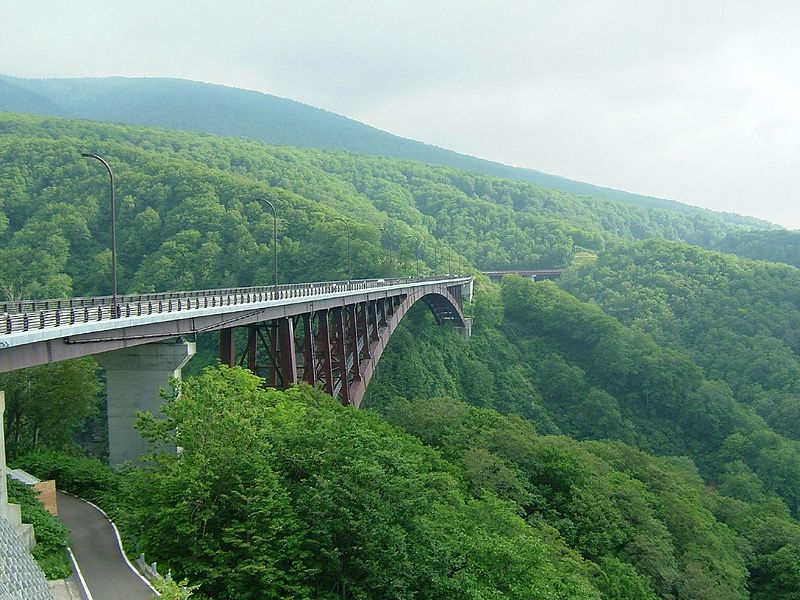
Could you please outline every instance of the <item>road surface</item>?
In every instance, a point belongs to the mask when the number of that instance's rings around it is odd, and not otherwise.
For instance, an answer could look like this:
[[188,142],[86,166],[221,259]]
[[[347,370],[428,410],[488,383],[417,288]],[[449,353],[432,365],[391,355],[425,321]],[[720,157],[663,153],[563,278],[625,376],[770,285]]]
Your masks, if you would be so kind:
[[152,600],[155,596],[151,589],[132,571],[121,552],[112,525],[100,511],[88,503],[59,491],[57,501],[59,518],[70,529],[69,543],[80,569],[94,600]]

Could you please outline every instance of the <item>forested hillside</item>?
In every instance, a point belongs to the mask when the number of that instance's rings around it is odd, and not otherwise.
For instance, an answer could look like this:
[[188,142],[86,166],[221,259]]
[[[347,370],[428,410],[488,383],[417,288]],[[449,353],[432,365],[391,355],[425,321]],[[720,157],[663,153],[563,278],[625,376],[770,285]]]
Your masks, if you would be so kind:
[[[592,303],[583,303],[550,282],[537,283],[510,277],[500,289],[485,283],[475,303],[476,331],[466,344],[455,334],[439,334],[425,313],[416,313],[394,337],[365,401],[395,423],[435,445],[448,444],[466,408],[458,408],[461,402],[519,415],[532,422],[539,434],[566,435],[579,440],[614,440],[614,453],[622,451],[627,458],[618,457],[611,462],[652,491],[693,506],[661,506],[655,514],[680,516],[681,525],[665,523],[672,544],[682,535],[676,531],[701,516],[690,514],[701,506],[713,515],[717,525],[690,525],[708,533],[722,522],[735,537],[736,559],[722,567],[710,567],[709,558],[722,559],[723,550],[690,545],[699,556],[680,559],[680,549],[655,551],[652,569],[667,569],[673,583],[700,576],[696,569],[709,569],[718,574],[741,560],[750,574],[747,586],[753,598],[791,597],[800,591],[795,575],[800,551],[797,517],[800,506],[796,482],[800,476],[800,448],[795,441],[776,432],[728,384],[708,375],[686,352],[657,345],[649,334],[626,327]],[[478,453],[466,446],[451,454],[479,483],[474,485],[519,502],[525,514],[544,516],[567,540],[593,536],[581,529],[589,523],[603,523],[603,536],[608,536],[615,510],[628,505],[610,490],[589,492],[573,479],[552,481],[553,473],[542,474],[538,457],[521,470],[518,460]],[[648,575],[659,597],[692,598],[738,597],[729,587],[690,592],[664,586],[651,570]],[[597,497],[612,497],[614,509],[591,518],[576,515],[561,503],[568,499],[594,506]],[[665,480],[657,484],[650,477],[665,468],[630,447],[673,458]],[[626,542],[608,542],[603,552],[634,565],[641,574],[643,566],[625,554]],[[679,491],[676,485],[686,477],[699,483],[696,492]],[[681,575],[671,571],[683,560],[693,565]],[[576,466],[563,457],[556,462],[568,473]],[[707,586],[720,585],[720,579],[703,576]],[[472,444],[481,444],[480,436],[466,436]],[[605,467],[597,467],[592,476],[606,473]],[[620,528],[630,534],[631,523]]]
[[800,231],[770,230],[744,230],[730,233],[716,244],[715,249],[755,259],[786,263],[800,268]]
[[[87,471],[41,450],[80,451],[66,433],[80,430],[79,418],[101,411],[91,359],[0,376],[8,405],[9,455],[40,476],[56,476],[115,511],[129,539],[208,598],[569,598],[766,599],[800,597],[800,388],[800,270],[705,249],[748,236],[713,213],[691,214],[574,196],[525,183],[406,161],[89,122],[0,115],[0,282],[4,296],[40,297],[107,293],[110,268],[108,178],[99,164],[79,158],[82,151],[97,152],[109,160],[117,177],[120,291],[182,289],[271,283],[272,216],[255,199],[267,198],[277,206],[281,282],[346,277],[346,231],[338,216],[352,224],[354,277],[520,267],[566,267],[560,283],[508,278],[499,286],[480,278],[471,311],[476,326],[471,340],[436,325],[423,306],[414,307],[392,338],[359,412],[343,408],[316,390],[264,391],[258,379],[238,369],[212,368],[187,382],[166,409],[167,420],[144,418],[141,430],[155,442],[181,445],[181,457],[158,455],[145,467],[114,475],[95,465]],[[60,420],[69,389],[72,421]]]
[[279,210],[282,281],[343,277],[343,227],[331,221],[337,215],[353,222],[354,276],[367,277],[389,272],[415,273],[419,269],[455,270],[461,255],[477,268],[556,267],[567,265],[577,250],[601,251],[608,239],[656,237],[712,246],[732,228],[714,213],[686,214],[573,196],[534,185],[410,162],[321,151],[266,146],[253,142],[74,121],[0,115],[0,235],[3,285],[19,294],[37,297],[108,293],[110,262],[106,172],[79,156],[82,151],[98,152],[110,160],[117,177],[121,291],[137,291],[241,285],[270,281],[270,217],[256,200],[260,195],[272,201]]
[[689,214],[715,215],[731,225],[764,227],[768,224],[756,219],[718,213],[668,200],[600,187],[533,170],[513,167],[477,158],[393,135],[339,115],[290,100],[252,91],[186,80],[149,78],[19,79],[0,75],[0,110],[170,128],[205,133],[254,139],[274,144],[350,151],[365,154],[408,159],[537,184],[564,192],[620,201],[638,206],[670,209]]

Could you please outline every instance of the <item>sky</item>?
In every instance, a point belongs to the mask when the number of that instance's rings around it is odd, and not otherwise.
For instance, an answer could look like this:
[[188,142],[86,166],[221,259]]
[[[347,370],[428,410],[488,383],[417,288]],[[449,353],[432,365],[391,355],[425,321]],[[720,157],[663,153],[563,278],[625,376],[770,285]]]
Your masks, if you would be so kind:
[[4,23],[0,44],[0,73],[21,77],[151,76],[185,78],[256,90],[296,100],[353,118],[383,130],[475,156],[597,184],[719,210],[760,217],[789,228],[800,229],[797,176],[800,165],[800,2],[776,0],[584,0],[394,0],[290,0],[275,1],[139,0],[0,0]]

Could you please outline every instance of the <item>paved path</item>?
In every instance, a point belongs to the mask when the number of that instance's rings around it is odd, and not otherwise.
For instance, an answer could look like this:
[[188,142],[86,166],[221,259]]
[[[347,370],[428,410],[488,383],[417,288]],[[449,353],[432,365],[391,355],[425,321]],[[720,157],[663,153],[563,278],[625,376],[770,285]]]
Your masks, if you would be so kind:
[[65,580],[47,581],[50,588],[54,600],[83,600],[81,595],[75,583],[70,579]]
[[122,555],[112,526],[102,513],[84,501],[58,491],[57,501],[59,517],[70,530],[69,543],[85,580],[94,600],[151,600],[155,597],[152,591],[130,568]]

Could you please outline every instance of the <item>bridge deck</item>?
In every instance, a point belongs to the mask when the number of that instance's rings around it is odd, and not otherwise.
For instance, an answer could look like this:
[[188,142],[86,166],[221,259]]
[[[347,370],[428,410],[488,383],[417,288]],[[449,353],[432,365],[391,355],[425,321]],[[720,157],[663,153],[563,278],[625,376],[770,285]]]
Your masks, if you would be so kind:
[[270,287],[259,287],[123,296],[118,297],[116,308],[110,296],[21,302],[0,304],[0,372],[172,338],[304,313],[315,309],[332,308],[426,288],[434,292],[438,288],[467,284],[472,277],[428,277],[308,283]]

